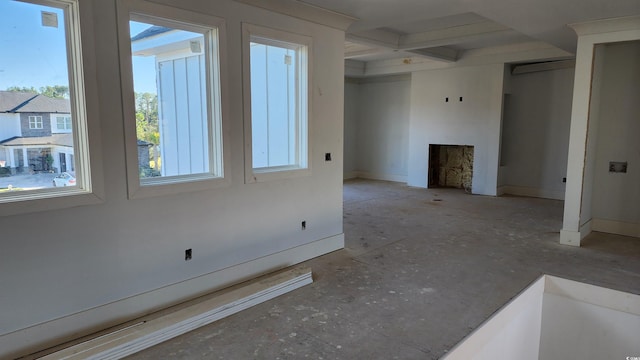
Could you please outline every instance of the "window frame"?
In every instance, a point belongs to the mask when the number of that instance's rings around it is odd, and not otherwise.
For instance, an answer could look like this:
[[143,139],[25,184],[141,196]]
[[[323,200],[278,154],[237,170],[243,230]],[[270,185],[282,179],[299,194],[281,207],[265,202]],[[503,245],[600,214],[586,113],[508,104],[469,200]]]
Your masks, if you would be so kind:
[[[244,115],[245,183],[252,183],[298,177],[311,175],[311,162],[312,156],[311,143],[312,105],[312,72],[313,44],[312,37],[288,31],[242,22],[242,58]],[[306,74],[306,79],[297,80],[301,83],[300,91],[306,91],[306,96],[303,101],[300,96],[297,100],[303,102],[302,109],[297,109],[304,112],[306,123],[302,125],[301,133],[305,138],[300,141],[296,156],[299,158],[297,165],[276,166],[260,168],[253,168],[253,143],[252,122],[250,42],[256,42],[266,45],[288,48],[293,44],[304,47],[304,53],[297,56],[300,63],[300,73]],[[296,114],[296,121],[300,121],[300,114]]]
[[[118,0],[117,4],[118,30],[121,72],[123,115],[125,134],[125,153],[127,173],[128,199],[143,198],[210,189],[229,185],[229,167],[228,134],[226,116],[227,107],[226,84],[226,23],[224,19],[210,15],[158,4],[145,0]],[[139,170],[135,110],[131,41],[129,21],[151,21],[172,26],[179,24],[183,30],[201,32],[202,28],[213,29],[216,36],[211,36],[208,42],[205,35],[205,63],[208,70],[206,74],[206,86],[209,91],[207,102],[209,153],[209,173],[158,177],[140,179]]]
[[29,115],[31,116],[28,116],[29,125],[29,129],[36,130],[42,129],[44,128],[43,117],[41,116]]
[[[73,129],[72,124],[72,119],[70,115],[55,115],[55,122],[56,130],[58,131],[62,131],[66,132],[67,130],[71,130]],[[60,126],[59,120],[62,119],[62,128],[60,128],[59,124]]]
[[0,216],[9,216],[21,214],[62,209],[86,205],[99,204],[104,202],[104,186],[101,149],[100,143],[98,93],[95,82],[86,83],[85,78],[95,78],[96,61],[94,43],[93,10],[91,2],[76,0],[20,0],[21,2],[57,8],[64,12],[64,21],[59,25],[65,29],[66,52],[69,83],[69,94],[73,131],[74,156],[77,185],[73,187],[26,190],[0,196]]

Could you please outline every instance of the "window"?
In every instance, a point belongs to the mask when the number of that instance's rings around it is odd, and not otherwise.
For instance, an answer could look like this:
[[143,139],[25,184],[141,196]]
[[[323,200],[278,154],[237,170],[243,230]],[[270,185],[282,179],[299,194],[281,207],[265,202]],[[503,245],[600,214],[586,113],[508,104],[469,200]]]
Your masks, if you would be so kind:
[[[40,208],[47,209],[99,202],[93,191],[89,159],[89,134],[87,125],[84,76],[80,35],[80,16],[78,0],[23,0],[19,1],[0,1],[0,42],[8,51],[0,51],[1,76],[0,83],[0,161],[0,215],[32,211]],[[77,180],[64,188],[56,187],[53,179],[65,170]],[[97,159],[98,150],[92,155]],[[67,114],[60,117],[51,114]],[[91,38],[93,34],[87,33],[87,38]],[[59,129],[66,130],[61,135]]]
[[69,116],[57,116],[56,119],[56,129],[60,131],[69,130],[71,130],[72,127],[71,122],[71,117]]
[[307,37],[251,25],[244,24],[245,50],[249,59],[245,58],[245,72],[249,74],[250,82],[245,84],[245,88],[250,88],[249,92],[245,91],[245,98],[250,98],[250,108],[247,112],[249,120],[245,119],[246,126],[251,132],[246,136],[251,148],[247,180],[251,182],[272,177],[266,174],[280,172],[288,175],[308,168],[308,103],[309,93],[308,57],[311,40]]
[[129,192],[131,198],[211,187],[219,180],[224,179],[221,95],[220,86],[219,34],[222,21],[213,17],[159,5],[144,1],[130,2],[121,1],[124,6],[118,16],[123,26],[120,36],[127,49],[122,49],[123,63],[131,68],[123,70],[123,100],[127,114],[125,119]]
[[42,116],[29,116],[29,128],[32,129],[43,129],[43,123]]

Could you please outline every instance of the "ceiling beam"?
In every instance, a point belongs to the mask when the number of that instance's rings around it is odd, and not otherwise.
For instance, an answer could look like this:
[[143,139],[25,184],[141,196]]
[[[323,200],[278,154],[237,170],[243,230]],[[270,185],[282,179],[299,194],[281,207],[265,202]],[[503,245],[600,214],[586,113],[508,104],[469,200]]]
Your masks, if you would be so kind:
[[552,61],[530,64],[514,65],[512,68],[512,75],[524,74],[528,73],[546,71],[563,69],[575,67],[575,60],[562,60],[558,61]]
[[[513,32],[513,30],[500,24],[490,21],[481,22],[468,24],[412,34],[401,34],[393,31],[382,29],[376,29],[355,33],[346,34],[347,40],[354,43],[363,44],[376,47],[382,47],[396,51],[406,51],[438,61],[451,62],[456,62],[459,56],[459,52],[446,46],[477,40],[490,36],[494,36],[498,33]],[[366,51],[354,51],[352,55],[346,55],[352,57],[369,55],[377,53],[372,50]]]
[[454,49],[445,47],[434,47],[432,48],[416,49],[412,50],[408,50],[408,52],[416,54],[434,60],[448,62],[456,62],[458,58],[458,51]]
[[489,35],[494,35],[499,32],[514,31],[509,28],[491,21],[486,21],[477,23],[463,25],[413,34],[402,35],[399,40],[398,45],[398,49],[403,50],[408,50],[442,46],[458,44],[464,42],[477,39]]
[[363,44],[386,47],[395,50],[397,50],[400,38],[400,34],[395,33],[387,30],[376,29],[366,31],[357,33],[346,33],[346,40],[356,43]]
[[358,20],[357,18],[333,11],[299,1],[293,0],[234,0],[237,2],[265,9],[287,15],[319,24],[324,25],[340,30],[345,31],[353,22]]

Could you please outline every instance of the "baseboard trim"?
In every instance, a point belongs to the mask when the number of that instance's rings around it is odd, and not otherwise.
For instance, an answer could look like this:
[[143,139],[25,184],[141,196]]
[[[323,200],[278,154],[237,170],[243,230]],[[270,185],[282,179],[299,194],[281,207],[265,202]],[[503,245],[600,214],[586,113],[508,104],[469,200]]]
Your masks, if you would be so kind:
[[521,196],[541,198],[559,200],[564,200],[565,192],[563,191],[541,189],[539,188],[516,186],[507,185],[498,187],[497,192],[499,194],[508,194],[512,195]]
[[619,221],[603,219],[595,218],[592,221],[592,230],[595,231],[608,233],[626,236],[635,237],[640,237],[640,224],[636,223],[631,223]]
[[187,306],[165,315],[149,320],[142,319],[135,324],[122,330],[108,334],[42,357],[41,360],[78,360],[82,359],[95,360],[116,360],[138,352],[246,309],[312,283],[312,276],[310,268],[302,268],[287,271],[256,281],[244,286],[214,294],[211,298]]
[[382,174],[378,173],[362,172],[353,172],[354,176],[358,178],[369,179],[374,180],[378,180],[407,183],[407,175]]
[[580,231],[567,230],[563,229],[560,232],[560,244],[572,246],[580,246],[581,238],[581,236]]
[[357,172],[346,172],[344,173],[343,174],[343,180],[354,179],[358,177],[358,176]]
[[13,359],[56,346],[144,316],[151,313],[260,276],[291,266],[324,254],[344,248],[344,233],[336,235],[259,258],[174,284],[126,298],[12,332],[0,335],[0,359],[8,358]]

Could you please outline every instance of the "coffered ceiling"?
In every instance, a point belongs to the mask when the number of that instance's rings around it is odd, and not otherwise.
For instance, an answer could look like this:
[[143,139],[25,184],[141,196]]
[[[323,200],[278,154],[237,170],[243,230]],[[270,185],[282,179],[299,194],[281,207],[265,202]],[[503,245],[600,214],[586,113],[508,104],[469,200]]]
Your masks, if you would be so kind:
[[354,60],[367,61],[419,56],[443,62],[455,62],[470,50],[488,47],[530,42],[543,42],[573,54],[576,46],[576,34],[566,25],[574,23],[640,14],[640,0],[303,0],[301,2],[358,18],[347,30],[345,48],[345,58]]

